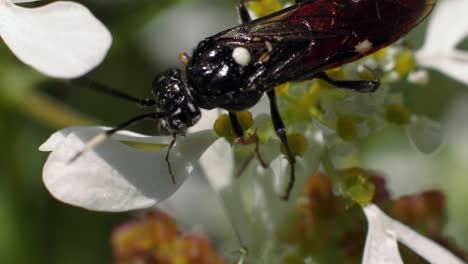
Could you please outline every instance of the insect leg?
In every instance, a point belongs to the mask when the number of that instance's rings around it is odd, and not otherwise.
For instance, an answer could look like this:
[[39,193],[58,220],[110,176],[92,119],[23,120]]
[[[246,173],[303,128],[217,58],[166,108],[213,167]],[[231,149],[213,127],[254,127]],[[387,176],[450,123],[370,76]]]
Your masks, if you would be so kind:
[[246,138],[245,135],[244,131],[236,114],[232,112],[229,112],[229,115],[235,139],[235,142],[242,145],[246,145],[254,143],[255,145],[255,152],[256,156],[262,167],[266,168],[269,166],[268,165],[261,157],[259,149],[259,139],[256,134],[253,135]]
[[170,143],[168,147],[168,149],[166,153],[165,159],[167,164],[169,173],[171,177],[173,183],[175,184],[175,178],[172,172],[172,168],[170,162],[169,157],[171,149],[173,148],[176,142],[176,134],[174,131],[173,136],[173,138]]
[[73,162],[77,159],[83,154],[87,151],[92,149],[106,140],[114,134],[119,131],[139,121],[146,119],[158,119],[162,117],[162,113],[156,112],[151,113],[147,113],[140,115],[134,117],[109,130],[108,130],[97,135],[88,141],[81,150],[74,155],[69,161],[69,163]]
[[229,116],[231,123],[231,124],[236,140],[244,137],[244,131],[236,114],[237,113],[231,112],[229,112]]
[[295,157],[290,148],[288,141],[285,127],[280,115],[277,104],[276,99],[275,91],[270,89],[267,93],[270,103],[270,108],[271,116],[274,128],[278,137],[281,141],[286,151],[286,155],[291,167],[291,172],[290,177],[287,188],[285,194],[280,197],[283,199],[288,200],[295,181],[295,164],[296,162]]
[[252,19],[249,13],[248,9],[246,5],[246,2],[251,1],[256,1],[254,0],[240,0],[238,4],[238,14],[242,23],[246,23],[251,21]]
[[378,88],[380,84],[378,80],[367,80],[369,81],[363,80],[337,80],[329,76],[324,72],[319,72],[312,75],[313,78],[317,78],[325,81],[339,88],[345,88],[353,90],[359,92],[373,92]]
[[127,101],[134,102],[143,107],[151,107],[155,106],[156,102],[154,99],[148,98],[138,98],[112,88],[86,77],[80,77],[82,78],[72,79],[70,82],[74,84],[94,90],[101,93],[107,94],[114,97],[122,99]]

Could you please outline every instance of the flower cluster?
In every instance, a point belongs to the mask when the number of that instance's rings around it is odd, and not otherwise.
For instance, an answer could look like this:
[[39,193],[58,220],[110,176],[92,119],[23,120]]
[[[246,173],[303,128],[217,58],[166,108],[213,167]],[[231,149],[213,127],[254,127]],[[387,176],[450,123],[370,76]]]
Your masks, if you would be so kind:
[[[320,263],[360,263],[366,236],[365,220],[373,221],[369,215],[370,207],[365,209],[366,215],[357,207],[349,207],[347,201],[334,195],[331,183],[328,176],[319,173],[310,177],[305,188],[305,196],[300,205],[300,212],[292,232],[283,226],[283,241],[294,248],[285,257],[285,263],[301,263],[293,261],[304,259],[311,256]],[[395,219],[405,224],[444,246],[462,259],[466,258],[465,253],[458,248],[453,241],[446,237],[442,233],[445,222],[445,199],[443,194],[437,191],[427,191],[419,194],[404,196],[394,200],[390,200],[390,194],[385,185],[385,179],[377,174],[366,172],[358,168],[354,168],[339,172],[341,176],[348,177],[353,174],[360,173],[367,174],[371,183],[375,186],[375,194],[372,199],[373,203],[381,208]],[[395,236],[404,245],[401,256],[405,263],[426,263],[423,258],[427,258],[429,253],[423,252],[420,257],[406,247],[412,248],[413,244],[406,244],[409,233],[400,233]],[[366,248],[376,247],[375,242],[367,241]]]
[[[401,258],[407,263],[426,263],[425,259],[432,262],[443,259],[450,263],[460,263],[462,262],[433,242],[409,229],[410,227],[443,246],[461,259],[466,259],[466,254],[450,239],[442,234],[445,223],[445,199],[443,194],[437,191],[428,191],[413,195],[404,196],[392,201],[383,177],[375,173],[367,172],[358,168],[340,171],[341,176],[345,177],[365,173],[375,188],[375,194],[372,199],[373,205],[366,206],[364,212],[357,206],[350,206],[347,200],[335,195],[329,177],[321,172],[309,177],[304,188],[303,197],[286,220],[275,229],[274,240],[263,253],[267,252],[269,256],[264,256],[269,263],[306,263],[312,261],[319,263],[360,263],[362,258],[362,248],[367,247],[363,263],[376,263],[380,260],[387,258],[393,259],[394,263],[401,262]],[[118,263],[136,262],[151,263],[162,261],[169,263],[210,263],[226,263],[204,238],[196,234],[183,234],[177,230],[175,222],[170,216],[159,211],[153,211],[141,219],[132,221],[116,228],[112,237],[114,255]],[[383,224],[385,219],[387,225],[394,225],[391,229],[395,234],[373,239],[371,230],[366,236],[366,220],[371,228]],[[381,243],[396,243],[396,239],[402,243],[401,257]],[[377,248],[388,250],[379,255],[374,254]],[[384,209],[393,219],[386,216],[375,205]],[[418,239],[421,245],[414,244]],[[419,255],[415,254],[412,250],[416,251]],[[242,256],[237,258],[242,260]]]
[[[108,128],[100,127],[70,127],[55,133],[39,149],[51,152],[43,170],[44,183],[53,196],[66,203],[92,210],[105,211],[126,211],[158,206],[172,213],[184,228],[202,222],[206,234],[219,242],[220,247],[231,249],[245,248],[249,251],[240,260],[270,263],[307,263],[329,260],[359,262],[362,246],[364,251],[361,263],[402,263],[397,240],[428,261],[439,263],[463,263],[460,259],[431,240],[437,241],[463,258],[463,254],[441,233],[444,198],[439,192],[429,192],[391,202],[380,178],[369,176],[367,171],[359,169],[338,170],[358,163],[359,141],[389,124],[397,124],[405,128],[410,139],[422,153],[432,153],[441,143],[441,126],[425,117],[414,115],[405,105],[402,95],[391,88],[394,83],[408,80],[408,84],[426,84],[428,72],[419,69],[418,65],[437,69],[462,82],[466,82],[467,54],[454,48],[466,34],[466,28],[440,26],[468,8],[464,0],[443,0],[437,8],[429,26],[426,45],[415,53],[409,46],[401,42],[356,62],[327,72],[333,77],[341,79],[380,79],[383,86],[374,94],[359,94],[335,88],[319,80],[276,87],[282,115],[287,125],[293,153],[298,156],[296,186],[288,203],[281,201],[278,195],[284,189],[288,168],[263,101],[250,111],[240,115],[242,124],[250,135],[258,135],[259,145],[239,146],[234,143],[230,125],[218,110],[205,111],[203,118],[184,138],[178,139],[169,156],[172,172],[168,171],[167,153],[171,138],[163,136],[151,137],[123,130],[85,154],[73,163],[69,162],[73,155],[85,148],[88,141]],[[38,8],[23,8],[8,0],[0,0],[0,36],[20,60],[47,75],[60,78],[73,78],[84,74],[100,63],[111,43],[111,36],[105,27],[82,5],[71,2],[58,2]],[[198,236],[183,236],[175,227],[174,222],[163,213],[158,212],[142,220],[118,229],[112,237],[117,260],[123,262],[138,260],[146,261],[223,263],[206,241]],[[275,0],[248,3],[258,17],[277,10],[284,6]],[[421,260],[404,249],[402,256],[413,264]],[[328,176],[321,174],[310,177],[322,166]],[[407,226],[386,215],[379,207]],[[367,236],[364,226],[364,218],[368,224]],[[299,186],[305,186],[306,190],[304,195]],[[410,229],[426,234],[427,238]]]
[[208,241],[202,236],[198,234],[184,234],[177,229],[175,221],[168,215],[160,211],[154,211],[141,219],[126,223],[116,228],[112,235],[112,244],[116,263],[193,263],[220,264],[228,263],[223,258],[219,256]]

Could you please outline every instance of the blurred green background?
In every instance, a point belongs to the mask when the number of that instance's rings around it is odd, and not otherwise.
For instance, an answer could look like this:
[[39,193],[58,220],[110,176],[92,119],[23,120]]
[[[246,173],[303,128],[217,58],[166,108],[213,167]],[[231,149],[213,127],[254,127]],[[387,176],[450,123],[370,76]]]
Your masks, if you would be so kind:
[[[41,170],[47,154],[37,150],[50,134],[66,126],[88,124],[112,126],[135,115],[141,111],[136,105],[80,88],[72,86],[63,81],[50,79],[21,64],[11,53],[5,45],[0,45],[0,142],[3,150],[0,154],[0,263],[111,263],[111,251],[109,241],[110,232],[115,225],[129,218],[129,214],[112,214],[92,212],[62,204],[51,197],[42,184]],[[165,68],[178,65],[178,51],[189,51],[202,38],[237,23],[234,0],[217,1],[199,0],[160,1],[148,0],[89,0],[80,2],[86,5],[112,32],[114,43],[104,63],[88,75],[94,79],[137,96],[148,96],[154,76]],[[432,70],[430,85],[419,87],[403,83],[397,88],[403,91],[408,106],[415,113],[427,115],[434,119],[442,121],[447,110],[455,99],[468,95],[468,88]],[[462,217],[467,210],[464,205],[468,175],[464,177],[449,177],[432,181],[432,188],[442,186],[446,193],[453,191],[454,195],[449,195],[449,219],[452,224],[448,231],[457,238],[461,247],[468,248],[468,221]],[[400,149],[407,151],[411,155],[422,155],[412,149],[402,129],[398,127],[389,127],[362,143],[371,152],[376,149],[382,151]],[[408,39],[416,48],[422,44],[426,22],[413,32]],[[134,127],[137,131],[149,134],[155,133],[155,123],[148,122]],[[436,153],[428,158],[435,161],[443,155]],[[418,182],[407,178],[407,184],[418,186]],[[25,6],[38,6],[50,1],[42,1]],[[468,40],[461,45],[467,49]]]

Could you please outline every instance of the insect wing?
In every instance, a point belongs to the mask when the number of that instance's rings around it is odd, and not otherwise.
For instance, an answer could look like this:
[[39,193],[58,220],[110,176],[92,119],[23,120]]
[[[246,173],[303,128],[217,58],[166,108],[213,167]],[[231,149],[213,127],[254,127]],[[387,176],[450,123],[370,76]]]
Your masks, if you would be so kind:
[[[314,35],[314,45],[304,62],[308,68],[317,71],[335,67],[358,59],[389,45],[404,36],[427,16],[435,5],[435,0],[346,0],[336,1],[319,0],[310,2],[299,9],[295,15],[307,21]],[[291,16],[291,20],[296,19]]]
[[[296,79],[311,73],[335,67],[361,58],[391,44],[405,35],[428,15],[435,4],[435,0],[310,0],[306,0],[298,4],[261,18],[220,33],[214,37],[219,40],[244,45],[258,52],[257,57],[265,53],[267,49],[260,50],[257,48],[267,42],[271,44],[271,67],[278,68],[277,64],[283,61],[288,64],[281,68],[294,68],[296,72],[286,75],[278,74],[279,78]],[[287,58],[296,55],[295,59],[288,60]]]

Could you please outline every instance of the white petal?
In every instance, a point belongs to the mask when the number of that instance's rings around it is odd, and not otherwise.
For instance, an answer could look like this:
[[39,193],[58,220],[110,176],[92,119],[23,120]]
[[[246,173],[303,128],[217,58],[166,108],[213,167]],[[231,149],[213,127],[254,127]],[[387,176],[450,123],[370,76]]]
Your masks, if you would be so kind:
[[213,129],[214,124],[218,117],[224,112],[222,109],[216,108],[211,110],[206,110],[202,109],[201,112],[202,113],[201,118],[196,124],[188,129],[188,133],[192,133],[200,131],[209,129]]
[[279,197],[279,195],[283,195],[287,187],[288,182],[290,173],[290,165],[288,160],[282,155],[278,155],[270,164],[270,165],[272,176],[271,174],[272,179],[273,189],[277,194]]
[[267,231],[273,232],[280,226],[284,224],[297,208],[296,199],[303,195],[303,188],[309,178],[318,168],[320,164],[320,159],[323,149],[323,141],[314,139],[319,131],[315,131],[315,133],[308,133],[312,131],[304,131],[310,145],[309,146],[306,153],[301,157],[297,157],[295,168],[296,170],[296,180],[290,196],[290,200],[286,202],[280,199],[280,195],[284,194],[290,175],[290,165],[283,155],[278,156],[270,165],[268,169],[262,169],[261,166],[257,165],[260,169],[256,171],[256,177],[254,178],[255,190],[255,207],[252,214],[253,216],[258,215],[259,220]]
[[466,15],[468,11],[468,1],[464,0],[442,0],[437,2],[436,6],[433,11],[429,23],[428,30],[426,36],[425,43],[422,49],[434,52],[437,52],[443,50],[447,51],[453,49],[468,33],[468,16]]
[[263,95],[262,97],[257,104],[255,104],[252,108],[248,109],[252,114],[254,117],[261,114],[270,114],[270,104],[268,99],[266,95]]
[[[273,235],[276,229],[287,221],[289,216],[298,208],[295,202],[299,196],[303,194],[303,187],[307,181],[308,177],[318,168],[319,162],[318,155],[313,155],[316,157],[306,159],[298,158],[295,166],[296,172],[296,180],[290,196],[290,200],[286,202],[279,197],[285,193],[290,174],[289,164],[285,158],[281,156],[274,160],[268,169],[260,171],[255,178],[255,208],[252,215],[257,217],[269,235]],[[305,155],[303,157],[311,157]]]
[[20,3],[31,2],[42,1],[40,0],[13,0],[10,2],[16,3]]
[[453,51],[442,60],[439,60],[438,64],[434,68],[451,77],[456,80],[466,84],[468,84],[468,75],[466,74],[468,71],[468,52]]
[[449,76],[458,81],[468,84],[468,75],[466,74],[468,71],[468,52],[459,51],[455,50],[443,52],[431,52],[431,50],[421,50],[416,53],[416,58],[419,64],[422,66],[435,69]]
[[[40,151],[47,152],[52,151],[62,143],[66,138],[69,134],[80,130],[85,129],[86,130],[91,128],[89,127],[82,127],[76,126],[74,127],[68,127],[54,133],[42,144],[39,148]],[[99,128],[96,128],[96,133],[98,133]]]
[[440,124],[434,121],[422,116],[415,116],[411,118],[411,122],[407,127],[407,132],[410,139],[414,146],[420,151],[426,154],[429,154],[433,152],[441,145],[442,139],[442,128]]
[[397,240],[404,244],[430,263],[439,263],[462,264],[463,262],[451,253],[436,243],[419,234],[408,227],[384,214],[376,205],[371,204],[363,208],[369,226],[363,258],[363,264],[388,263],[403,263],[398,250]]
[[398,240],[430,263],[442,263],[459,264],[463,264],[464,262],[447,250],[441,246],[416,232],[408,227],[399,222],[389,218],[391,224],[391,228],[397,233]]
[[434,68],[463,83],[468,83],[468,77],[466,73],[468,70],[468,53],[461,51],[455,49],[457,44],[462,41],[464,37],[468,36],[468,16],[466,15],[468,11],[468,1],[464,0],[444,0],[438,2],[431,18],[424,46],[416,52],[416,58],[419,64],[425,67]]
[[240,246],[251,248],[251,234],[249,218],[244,206],[241,194],[238,187],[238,184],[235,180],[235,174],[234,170],[235,166],[233,150],[232,148],[224,138],[219,138],[200,159],[200,163],[206,176],[208,181],[214,189],[221,197],[225,211],[236,235]]
[[[47,152],[52,151],[64,141],[69,134],[77,132],[83,130],[97,134],[106,130],[113,129],[110,127],[100,127],[78,126],[68,127],[56,132],[49,137],[39,148],[40,152],[41,151]],[[112,136],[112,139],[121,141],[138,142],[152,144],[168,144],[172,141],[172,136],[150,136],[137,133],[130,131],[123,130],[118,132]]]
[[211,146],[209,151],[204,154],[200,160],[200,162],[211,185],[217,190],[222,190],[229,187],[234,180],[234,160],[232,147],[228,143],[224,138],[220,138]]
[[403,263],[403,262],[399,253],[397,241],[396,237],[388,227],[388,224],[382,216],[383,214],[377,206],[373,205],[369,205],[363,208],[365,214],[368,222],[368,229],[362,263],[365,264],[392,264]]
[[7,0],[2,0],[0,4],[0,35],[12,51],[20,60],[46,75],[59,78],[73,78],[83,75],[101,63],[110,47],[112,40],[110,33],[102,23],[94,17],[88,9],[80,4],[72,2],[56,2],[39,8],[25,8],[17,6]]
[[[202,228],[203,232],[209,236],[212,241],[219,241],[223,248],[227,248],[238,249],[239,245],[233,229],[230,225],[230,221],[226,215],[224,209],[222,202],[217,198],[217,194],[209,184],[201,167],[198,163],[191,175],[177,191],[167,199],[156,206],[170,213],[177,220],[177,224],[181,226],[184,230],[197,229]],[[204,154],[210,153],[210,147]]]
[[[184,138],[179,138],[176,145],[170,152],[170,158],[173,175],[175,176],[176,184],[172,183],[165,157],[167,149],[156,151],[146,151],[133,148],[114,140],[108,140],[89,151],[72,163],[68,160],[78,151],[83,148],[84,143],[96,135],[96,127],[88,130],[84,129],[68,134],[59,145],[55,139],[55,145],[51,143],[45,147],[54,148],[43,169],[43,180],[46,186],[53,196],[64,202],[92,210],[105,211],[124,211],[152,206],[158,202],[164,200],[176,191],[193,169],[194,164],[205,150],[214,140],[214,136],[211,130],[192,134]],[[65,135],[58,134],[57,138]]]

